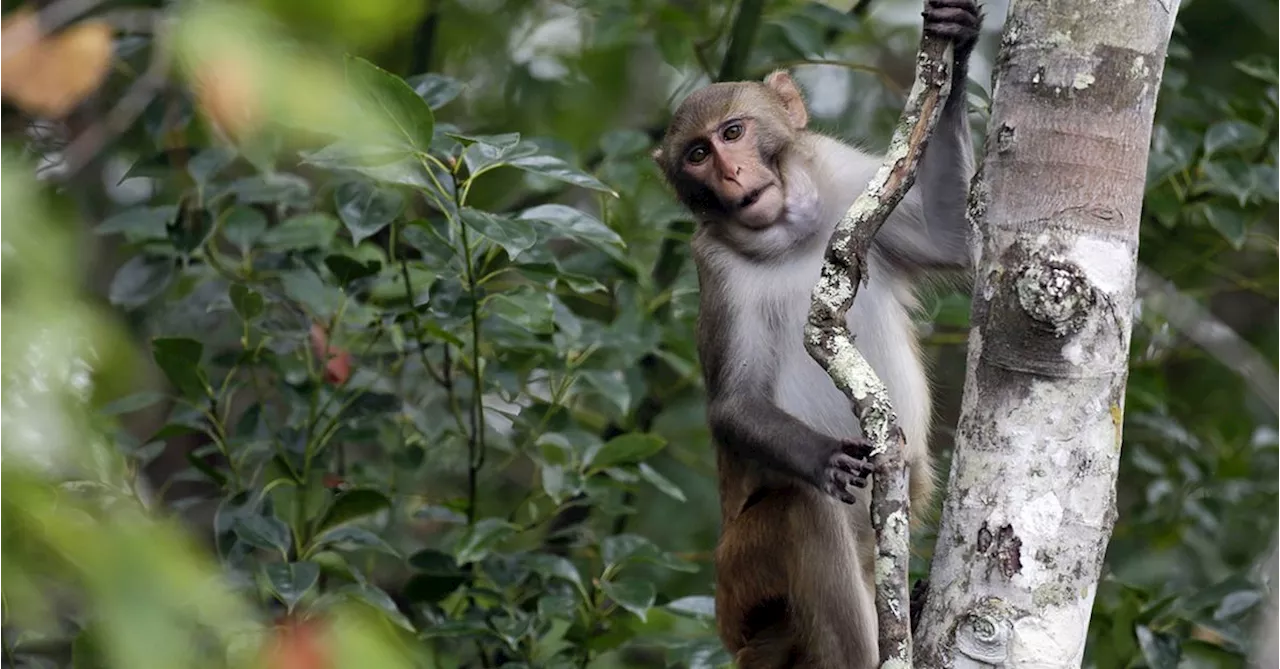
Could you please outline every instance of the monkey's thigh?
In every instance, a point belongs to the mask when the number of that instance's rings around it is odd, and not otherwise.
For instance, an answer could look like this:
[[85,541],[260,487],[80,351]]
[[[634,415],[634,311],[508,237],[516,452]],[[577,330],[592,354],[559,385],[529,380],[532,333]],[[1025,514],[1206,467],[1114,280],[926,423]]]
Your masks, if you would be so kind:
[[876,664],[874,602],[867,598],[845,509],[821,495],[797,488],[770,489],[755,503],[724,525],[716,552],[717,582],[716,598],[717,626],[721,638],[741,669],[768,669],[786,667],[859,669]]

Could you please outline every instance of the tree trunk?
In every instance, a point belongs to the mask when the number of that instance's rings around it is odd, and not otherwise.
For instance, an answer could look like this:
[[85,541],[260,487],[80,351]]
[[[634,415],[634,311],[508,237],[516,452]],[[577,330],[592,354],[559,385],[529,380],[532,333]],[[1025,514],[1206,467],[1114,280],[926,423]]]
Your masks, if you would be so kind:
[[1079,667],[1096,586],[1115,516],[1114,492],[1119,460],[1141,207],[1153,114],[1178,0],[1135,0],[1126,3],[1013,1],[994,74],[994,97],[983,165],[971,189],[972,251],[976,263],[966,381],[953,461],[930,577],[931,589],[919,627],[918,666]]

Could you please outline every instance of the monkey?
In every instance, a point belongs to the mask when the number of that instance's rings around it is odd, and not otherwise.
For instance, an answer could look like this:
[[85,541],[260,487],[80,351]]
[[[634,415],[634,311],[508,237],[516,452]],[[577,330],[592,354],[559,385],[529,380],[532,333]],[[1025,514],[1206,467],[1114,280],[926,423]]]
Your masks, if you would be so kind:
[[[696,342],[707,396],[707,420],[716,453],[722,525],[714,554],[716,620],[719,637],[741,669],[803,667],[816,669],[873,667],[879,664],[873,576],[874,539],[869,516],[870,450],[848,400],[803,347],[803,330],[811,298],[834,226],[877,170],[882,159],[808,128],[808,112],[801,92],[786,71],[775,71],[760,82],[716,82],[693,92],[678,106],[653,156],[667,183],[698,222],[691,244],[700,291]],[[918,179],[878,233],[869,253],[867,281],[846,317],[856,345],[885,384],[904,434],[912,504],[918,510],[930,500],[935,484],[927,441],[931,420],[930,390],[910,315],[917,306],[912,283],[928,274],[958,273],[970,267],[965,210],[973,160],[965,97],[968,63],[983,20],[976,0],[927,0],[923,30],[953,41],[954,57],[951,92],[917,172]]]

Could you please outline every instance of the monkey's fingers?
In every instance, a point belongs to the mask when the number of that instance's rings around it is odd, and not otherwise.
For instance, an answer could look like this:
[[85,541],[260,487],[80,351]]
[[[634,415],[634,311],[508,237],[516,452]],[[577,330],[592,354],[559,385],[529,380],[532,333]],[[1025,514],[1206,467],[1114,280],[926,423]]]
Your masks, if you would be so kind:
[[[843,453],[853,458],[864,461],[869,461],[872,454],[873,445],[869,440],[864,437],[857,437],[845,441],[842,447]],[[868,463],[868,471],[870,471],[870,467]]]
[[856,500],[852,489],[866,488],[868,476],[871,472],[868,463],[842,453],[834,455],[828,466],[826,491],[844,503],[853,504]]
[[930,0],[928,7],[922,14],[924,18],[924,31],[953,41],[959,45],[968,45],[976,41],[982,18],[975,2],[971,0]]

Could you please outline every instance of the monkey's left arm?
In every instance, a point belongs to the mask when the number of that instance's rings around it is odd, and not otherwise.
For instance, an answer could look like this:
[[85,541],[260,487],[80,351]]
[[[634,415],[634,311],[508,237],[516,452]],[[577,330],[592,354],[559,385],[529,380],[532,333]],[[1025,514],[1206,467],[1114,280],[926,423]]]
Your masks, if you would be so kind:
[[974,168],[965,92],[969,62],[981,22],[981,15],[975,0],[930,0],[925,16],[924,31],[954,40],[955,44],[951,91],[932,138],[921,161],[915,184],[901,203],[893,218],[878,234],[877,241],[892,259],[910,269],[963,269],[969,265],[966,212],[968,188]]

